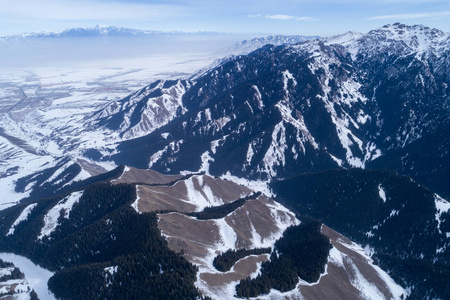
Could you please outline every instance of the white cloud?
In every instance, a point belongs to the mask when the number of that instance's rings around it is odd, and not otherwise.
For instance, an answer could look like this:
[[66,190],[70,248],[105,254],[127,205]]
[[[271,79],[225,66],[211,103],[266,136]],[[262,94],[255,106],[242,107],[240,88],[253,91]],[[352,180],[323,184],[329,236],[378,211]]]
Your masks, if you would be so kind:
[[376,16],[368,18],[368,20],[380,20],[389,19],[402,20],[409,19],[430,18],[434,18],[439,17],[450,16],[450,11],[444,11],[442,12],[419,13],[401,14],[392,15],[388,15]]
[[318,20],[310,17],[300,17],[289,15],[279,14],[275,14],[277,15],[266,15],[265,18],[279,20],[288,20],[307,21],[315,21]]
[[278,14],[276,15],[266,15],[265,17],[269,19],[284,20],[291,20],[297,18],[294,16]]

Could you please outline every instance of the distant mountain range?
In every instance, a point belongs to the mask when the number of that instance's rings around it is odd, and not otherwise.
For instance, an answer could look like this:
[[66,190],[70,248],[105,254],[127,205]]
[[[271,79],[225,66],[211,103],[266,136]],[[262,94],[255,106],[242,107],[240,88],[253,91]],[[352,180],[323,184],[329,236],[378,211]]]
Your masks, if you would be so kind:
[[23,39],[54,38],[68,38],[91,37],[99,37],[103,36],[116,37],[147,36],[156,35],[215,35],[226,34],[228,33],[223,33],[208,31],[191,32],[175,31],[166,31],[146,30],[134,29],[112,26],[96,25],[98,26],[87,28],[72,28],[61,31],[39,32],[27,33],[15,35],[0,37],[0,39],[12,40],[13,39]]

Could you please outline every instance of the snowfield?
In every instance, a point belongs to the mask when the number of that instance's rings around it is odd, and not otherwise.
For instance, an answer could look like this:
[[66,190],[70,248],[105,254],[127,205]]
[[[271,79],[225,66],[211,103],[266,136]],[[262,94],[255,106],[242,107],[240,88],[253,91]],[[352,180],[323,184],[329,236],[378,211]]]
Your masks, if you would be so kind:
[[36,265],[31,261],[25,257],[9,253],[0,253],[0,258],[6,262],[12,262],[15,266],[19,268],[22,273],[24,273],[26,279],[30,287],[34,289],[40,299],[51,300],[55,300],[53,294],[48,290],[47,283],[49,279],[53,276],[53,273]]

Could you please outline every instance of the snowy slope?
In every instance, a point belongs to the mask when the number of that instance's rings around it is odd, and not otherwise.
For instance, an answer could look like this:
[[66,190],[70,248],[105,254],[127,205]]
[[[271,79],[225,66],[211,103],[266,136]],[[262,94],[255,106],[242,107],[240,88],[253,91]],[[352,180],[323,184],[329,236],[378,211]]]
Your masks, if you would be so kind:
[[34,289],[40,299],[47,299],[51,300],[55,299],[52,293],[48,289],[47,282],[53,273],[36,265],[28,259],[22,256],[17,255],[9,253],[0,253],[0,259],[1,259],[7,262],[11,262],[23,272],[25,276],[25,281],[24,287],[26,292],[18,296],[18,299],[29,299],[27,287]]
[[70,212],[74,204],[76,204],[82,196],[83,192],[75,192],[66,197],[60,201],[53,207],[50,209],[44,217],[44,225],[41,230],[40,234],[37,238],[40,240],[47,236],[50,236],[51,234],[56,228],[59,225],[58,220],[63,212],[63,218],[69,219],[70,215]]

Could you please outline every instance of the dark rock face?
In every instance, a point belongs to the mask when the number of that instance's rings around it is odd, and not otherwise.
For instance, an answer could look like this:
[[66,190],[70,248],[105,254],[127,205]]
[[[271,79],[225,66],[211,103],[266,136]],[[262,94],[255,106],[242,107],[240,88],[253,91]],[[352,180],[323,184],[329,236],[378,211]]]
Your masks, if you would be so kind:
[[[207,166],[211,174],[218,175],[229,172],[234,175],[254,179],[276,178],[340,167],[362,167],[387,168],[387,164],[370,162],[386,154],[399,165],[395,170],[414,177],[423,171],[433,177],[427,182],[433,182],[442,172],[433,171],[439,167],[448,173],[448,165],[442,162],[449,158],[446,150],[435,153],[434,160],[418,172],[399,162],[401,150],[414,144],[419,149],[430,146],[427,141],[433,139],[432,148],[445,149],[448,142],[442,132],[448,126],[449,100],[449,74],[445,66],[449,66],[449,35],[421,26],[408,26],[393,24],[337,43],[336,39],[314,40],[291,46],[266,46],[246,56],[239,56],[211,70],[190,85],[185,83],[186,90],[182,98],[183,112],[165,125],[143,137],[121,143],[118,153],[112,157],[116,162],[141,167],[150,167],[163,172],[196,171]],[[437,190],[445,195],[449,191],[440,184],[435,184]]]

